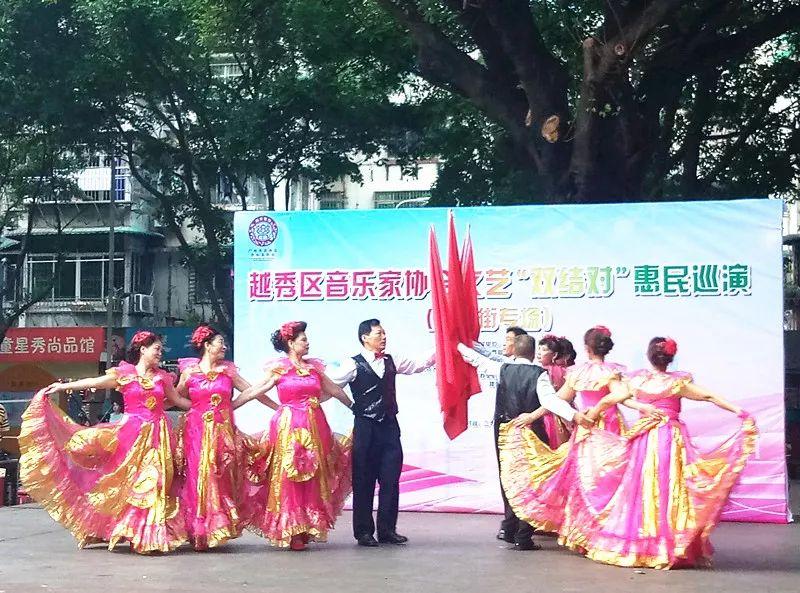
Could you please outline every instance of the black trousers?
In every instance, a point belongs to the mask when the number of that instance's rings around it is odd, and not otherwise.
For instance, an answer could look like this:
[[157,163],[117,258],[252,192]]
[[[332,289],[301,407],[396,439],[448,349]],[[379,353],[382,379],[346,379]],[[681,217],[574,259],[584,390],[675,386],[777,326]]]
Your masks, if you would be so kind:
[[[524,543],[531,541],[534,531],[533,527],[525,521],[518,518],[510,506],[501,482],[500,485],[502,498],[504,506],[504,517],[501,523],[501,529],[504,530],[507,541],[513,540],[516,543]],[[498,444],[499,436],[499,425],[508,420],[495,418],[494,421],[494,429],[495,449],[498,462],[498,473],[500,469],[500,453]]]
[[386,417],[380,422],[370,419],[356,416],[354,422],[352,472],[353,496],[353,532],[355,537],[374,534],[375,528],[372,512],[376,481],[380,488],[377,517],[377,533],[379,537],[395,533],[399,506],[399,482],[403,461],[403,453],[400,438],[400,429],[395,416]]

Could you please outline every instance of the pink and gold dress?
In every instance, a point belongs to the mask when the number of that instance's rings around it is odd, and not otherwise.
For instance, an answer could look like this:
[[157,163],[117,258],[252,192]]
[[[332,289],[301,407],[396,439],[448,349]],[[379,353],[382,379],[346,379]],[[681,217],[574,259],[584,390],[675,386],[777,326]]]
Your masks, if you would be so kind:
[[625,567],[647,567],[661,569],[709,563],[713,550],[709,536],[747,459],[755,449],[757,432],[753,419],[744,413],[738,430],[723,443],[709,452],[701,452],[693,443],[680,417],[681,403],[680,390],[693,379],[687,373],[673,372],[640,371],[629,378],[629,389],[637,400],[655,405],[665,416],[664,420],[643,417],[621,436],[595,429],[580,445],[579,454],[588,460],[587,472],[578,475],[584,497],[569,499],[568,506],[573,516],[569,531],[562,532],[564,544],[594,560]]
[[52,404],[46,390],[39,390],[24,414],[20,437],[21,461],[21,478],[29,494],[77,538],[81,546],[98,541],[107,542],[110,550],[121,540],[127,540],[134,551],[141,553],[170,551],[187,540],[176,497],[171,492],[173,485],[173,461],[169,427],[164,410],[164,382],[173,380],[169,373],[160,370],[151,378],[139,377],[134,365],[123,362],[106,372],[115,377],[124,398],[125,413],[119,422],[86,428],[71,421],[62,410]]
[[232,399],[233,379],[238,372],[232,362],[224,361],[207,374],[201,371],[198,358],[179,359],[180,372],[189,374],[186,383],[192,406],[183,419],[178,436],[178,471],[181,475],[180,503],[190,540],[195,549],[212,548],[241,535],[242,527],[237,504],[239,477],[236,430],[233,421]]
[[[552,412],[547,412],[543,418],[545,429],[548,436],[548,445],[554,450],[569,439],[571,432],[566,422]],[[552,364],[543,366],[548,373],[551,383],[557,392],[564,384],[566,380],[566,374],[567,368],[558,364]]]
[[[517,428],[508,423],[500,427],[498,445],[500,452],[501,482],[510,505],[517,516],[542,531],[558,533],[569,532],[573,518],[568,502],[572,497],[580,497],[582,487],[579,477],[592,470],[593,459],[586,459],[577,454],[580,449],[579,445],[590,432],[579,426],[575,428],[569,440],[555,449],[542,442],[529,427]],[[610,391],[609,384],[615,380],[621,380],[624,367],[618,364],[601,362],[589,362],[569,368],[565,381],[576,393],[574,404],[579,411],[585,411],[599,402]],[[618,407],[612,406],[598,420],[597,425],[609,434],[620,435],[624,426]]]
[[277,547],[289,547],[292,536],[305,534],[310,541],[326,541],[328,530],[332,529],[347,497],[351,491],[351,440],[333,434],[320,406],[322,362],[308,359],[305,366],[297,367],[286,357],[269,366],[268,371],[278,376],[277,389],[280,405],[272,417],[269,428],[260,438],[250,439],[246,477],[243,481],[242,512],[247,528],[261,535]]

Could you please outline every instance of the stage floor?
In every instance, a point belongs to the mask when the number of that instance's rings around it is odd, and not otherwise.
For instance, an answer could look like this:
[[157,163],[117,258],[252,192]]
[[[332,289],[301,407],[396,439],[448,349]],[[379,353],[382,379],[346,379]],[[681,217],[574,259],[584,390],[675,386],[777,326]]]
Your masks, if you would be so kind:
[[249,534],[213,552],[196,553],[187,548],[166,556],[140,557],[123,548],[113,554],[100,547],[78,550],[72,537],[35,505],[0,508],[0,593],[83,592],[92,593],[164,591],[213,593],[226,591],[300,593],[407,591],[418,593],[462,593],[499,591],[532,592],[618,593],[722,591],[726,593],[797,591],[800,572],[800,525],[722,524],[713,537],[717,550],[714,569],[663,571],[624,569],[597,564],[557,547],[553,539],[538,537],[545,549],[534,552],[517,552],[493,538],[499,523],[498,516],[402,513],[398,530],[412,539],[407,546],[382,546],[376,549],[357,547],[351,536],[350,513],[345,513],[327,544],[317,544],[300,553],[268,548],[260,538]]

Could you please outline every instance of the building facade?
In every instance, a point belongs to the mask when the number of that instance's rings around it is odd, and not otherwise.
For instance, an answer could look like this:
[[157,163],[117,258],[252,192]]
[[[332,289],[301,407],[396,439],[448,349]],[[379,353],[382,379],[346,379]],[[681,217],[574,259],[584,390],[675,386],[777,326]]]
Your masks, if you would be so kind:
[[[14,301],[51,284],[46,296],[20,317],[18,326],[25,327],[105,326],[109,307],[115,328],[189,325],[212,319],[211,297],[196,280],[196,274],[186,263],[178,241],[162,223],[156,208],[146,192],[133,180],[125,161],[98,155],[76,177],[79,194],[68,201],[41,201],[20,212],[12,228],[6,229],[3,236],[12,243],[22,240],[31,224],[30,247],[21,276],[20,285],[7,290],[4,306],[12,306]],[[385,157],[364,160],[360,167],[361,183],[349,178],[339,180],[326,188],[314,189],[306,179],[294,180],[287,189],[284,183],[275,189],[277,210],[310,210],[390,208],[425,205],[437,178],[438,164],[434,159],[409,166]],[[232,214],[242,207],[242,201],[231,186],[221,179],[218,187],[211,191],[212,201]],[[263,182],[247,179],[247,209],[266,209],[267,201]],[[114,279],[109,278],[109,262],[112,252],[108,236],[114,219]],[[201,239],[197,232],[187,227],[183,232],[190,242]],[[7,245],[6,254],[12,254],[15,248]]]

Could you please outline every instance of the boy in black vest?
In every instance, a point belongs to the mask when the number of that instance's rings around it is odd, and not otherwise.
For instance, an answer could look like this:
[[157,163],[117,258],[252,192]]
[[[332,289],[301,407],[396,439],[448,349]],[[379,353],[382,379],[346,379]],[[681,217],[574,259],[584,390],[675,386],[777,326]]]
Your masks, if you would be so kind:
[[[486,373],[498,375],[495,410],[493,422],[494,428],[495,445],[499,466],[498,433],[501,424],[512,420],[521,414],[534,411],[541,406],[569,421],[573,421],[589,427],[593,423],[584,415],[575,411],[567,402],[557,397],[546,370],[534,363],[536,352],[536,342],[529,334],[515,336],[514,349],[515,359],[507,364],[493,361],[462,344],[457,346],[465,361]],[[517,517],[510,506],[501,485],[501,492],[504,505],[504,518],[501,525],[501,534],[497,536],[509,543],[514,543],[517,550],[536,550],[540,547],[532,541],[533,528],[526,522]],[[531,427],[540,439],[547,443],[547,434],[541,419],[533,423]]]
[[[396,395],[395,378],[397,374],[415,374],[434,365],[433,353],[419,361],[386,355],[386,334],[378,319],[368,319],[359,324],[358,335],[363,350],[329,373],[334,382],[342,386],[348,383],[354,402],[352,409],[354,414],[352,483],[353,481],[353,533],[359,545],[373,548],[380,543],[405,544],[409,539],[396,531],[399,503],[399,482],[403,461],[403,453],[400,438],[400,430],[396,417],[398,410]],[[377,541],[374,536],[373,503],[376,481],[380,488],[377,518]]]

